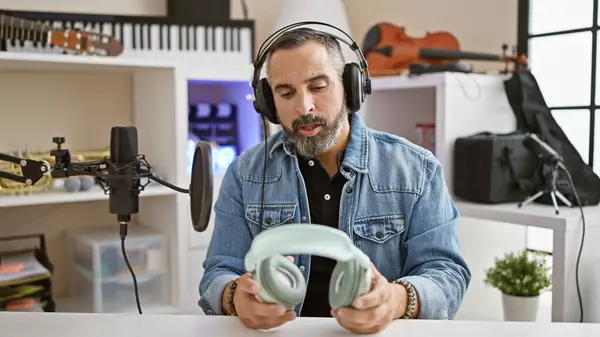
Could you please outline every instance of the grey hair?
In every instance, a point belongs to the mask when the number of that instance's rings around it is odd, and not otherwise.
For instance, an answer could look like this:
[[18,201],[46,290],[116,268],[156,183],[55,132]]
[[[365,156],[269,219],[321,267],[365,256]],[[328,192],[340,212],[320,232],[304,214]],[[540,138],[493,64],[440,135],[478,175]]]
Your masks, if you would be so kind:
[[269,77],[268,64],[274,52],[278,50],[288,50],[297,48],[310,41],[314,41],[326,48],[333,62],[333,64],[340,78],[342,77],[345,64],[345,60],[339,41],[334,37],[325,32],[305,27],[287,31],[279,36],[270,46],[265,60],[267,80]]

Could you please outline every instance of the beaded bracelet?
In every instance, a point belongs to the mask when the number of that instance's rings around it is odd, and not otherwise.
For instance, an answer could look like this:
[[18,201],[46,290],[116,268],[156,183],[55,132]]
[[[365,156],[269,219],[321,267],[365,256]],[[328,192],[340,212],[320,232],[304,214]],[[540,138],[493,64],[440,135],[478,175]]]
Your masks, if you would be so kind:
[[411,319],[416,309],[416,291],[413,285],[410,283],[406,281],[402,280],[397,280],[392,283],[400,284],[401,285],[406,289],[408,297],[407,309],[405,313],[401,318],[406,319]]
[[227,299],[229,312],[229,315],[233,316],[237,316],[237,314],[234,301],[234,296],[238,281],[236,278],[231,284]]

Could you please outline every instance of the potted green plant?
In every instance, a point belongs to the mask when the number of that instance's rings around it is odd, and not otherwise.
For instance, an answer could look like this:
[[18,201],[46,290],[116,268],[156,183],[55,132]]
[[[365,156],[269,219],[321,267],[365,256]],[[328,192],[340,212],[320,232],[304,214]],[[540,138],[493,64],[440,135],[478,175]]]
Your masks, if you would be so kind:
[[546,259],[542,254],[525,250],[518,252],[509,252],[502,258],[496,258],[494,266],[489,269],[485,272],[484,284],[497,288],[502,294],[502,298],[504,317],[505,321],[536,321],[539,305],[539,298],[542,293],[550,287],[551,283],[550,269],[546,264]]

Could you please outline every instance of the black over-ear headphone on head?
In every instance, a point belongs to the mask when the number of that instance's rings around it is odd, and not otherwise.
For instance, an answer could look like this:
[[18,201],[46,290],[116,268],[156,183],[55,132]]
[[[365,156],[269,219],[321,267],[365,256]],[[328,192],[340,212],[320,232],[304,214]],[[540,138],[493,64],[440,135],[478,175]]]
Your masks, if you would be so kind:
[[335,35],[321,31],[324,34],[326,34],[347,45],[354,51],[358,58],[360,63],[350,62],[345,65],[343,73],[342,80],[346,96],[346,104],[351,113],[359,110],[367,95],[371,94],[371,82],[367,62],[358,45],[349,35],[340,29],[332,25],[326,23],[315,21],[303,21],[288,25],[278,30],[266,39],[261,46],[258,51],[254,67],[254,74],[252,82],[252,86],[254,91],[254,106],[255,110],[273,124],[279,124],[272,91],[266,78],[259,79],[261,70],[270,49],[270,45],[282,34],[297,27],[307,25],[320,25],[332,28],[344,34],[349,39],[347,40]]
[[268,54],[270,45],[282,34],[292,29],[305,25],[320,25],[332,28],[344,34],[350,40],[348,41],[337,36],[326,32],[322,32],[349,46],[355,53],[358,57],[360,64],[352,62],[346,64],[343,71],[342,80],[345,91],[347,106],[351,113],[359,110],[367,95],[371,94],[371,82],[367,62],[360,49],[359,45],[346,33],[340,29],[332,25],[326,23],[315,21],[303,21],[288,25],[278,30],[266,39],[258,50],[256,60],[254,64],[254,72],[253,79],[251,84],[254,92],[254,108],[263,118],[264,140],[265,151],[264,156],[263,177],[261,197],[260,219],[259,232],[262,232],[262,225],[264,209],[265,185],[267,161],[267,132],[267,125],[265,119],[274,124],[279,124],[272,91],[266,78],[260,79],[260,72]]

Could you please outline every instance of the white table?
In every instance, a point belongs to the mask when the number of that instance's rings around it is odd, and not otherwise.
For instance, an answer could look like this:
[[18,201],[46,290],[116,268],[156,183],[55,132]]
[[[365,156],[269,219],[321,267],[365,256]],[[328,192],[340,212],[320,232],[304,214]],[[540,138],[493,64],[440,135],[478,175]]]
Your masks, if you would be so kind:
[[[148,337],[163,337],[167,336],[182,337],[268,336],[273,337],[285,336],[294,337],[318,337],[349,336],[353,335],[338,325],[334,319],[322,318],[299,318],[269,332],[250,330],[244,327],[236,317],[216,316],[153,315],[121,314],[76,314],[54,313],[0,313],[0,335],[14,337]],[[426,337],[430,336],[465,337],[539,337],[579,337],[600,336],[600,324],[556,323],[479,322],[450,321],[397,320],[376,336],[413,336]]]
[[[581,242],[582,224],[580,211],[578,207],[560,207],[558,216],[551,205],[530,204],[518,209],[517,204],[484,205],[456,200],[461,216],[549,229],[553,231],[552,269],[552,322],[579,322],[580,312],[576,284],[576,262]],[[584,322],[593,316],[597,319],[600,312],[600,267],[600,250],[594,247],[600,243],[600,206],[589,206],[584,208],[586,227],[585,240],[580,262],[579,275],[579,281],[584,310]]]

